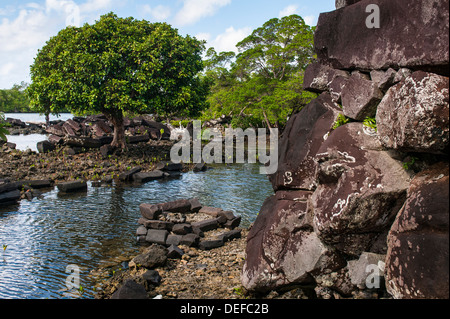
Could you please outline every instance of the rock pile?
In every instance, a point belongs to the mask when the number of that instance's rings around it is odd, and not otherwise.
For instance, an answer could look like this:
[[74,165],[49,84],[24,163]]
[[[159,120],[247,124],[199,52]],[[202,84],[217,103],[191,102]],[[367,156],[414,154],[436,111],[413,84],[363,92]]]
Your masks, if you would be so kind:
[[[394,1],[382,0],[340,1],[335,2],[338,10],[320,15],[315,38],[315,49],[319,60],[307,68],[304,79],[304,88],[321,95],[289,120],[279,144],[279,169],[270,178],[276,193],[265,201],[248,237],[245,262],[241,278],[244,288],[257,292],[266,292],[294,285],[313,285],[318,298],[367,298],[392,296],[396,298],[448,298],[449,205],[449,87],[448,1],[411,1],[400,4]],[[379,30],[366,27],[366,6],[376,3],[382,13]]]
[[[240,225],[241,220],[240,216],[235,216],[233,212],[211,207],[202,206],[197,199],[184,199],[172,202],[157,204],[140,204],[140,210],[142,217],[137,221],[141,225],[136,232],[138,242],[143,243],[156,244],[169,247],[168,254],[172,257],[181,257],[184,252],[177,246],[197,247],[203,250],[209,250],[223,246],[226,242],[241,236],[241,229],[234,229]],[[210,236],[204,234],[220,228],[226,228],[230,231],[223,231]]]
[[[114,129],[112,124],[102,115],[95,115],[86,117],[75,117],[66,121],[53,121],[51,125],[46,129],[46,133],[49,134],[48,142],[42,142],[38,143],[38,148],[39,152],[44,153],[53,150],[56,145],[66,145],[70,154],[76,154],[82,152],[82,148],[89,149],[87,148],[101,149],[102,155],[106,157],[111,154],[111,149],[107,147],[112,142]],[[152,140],[166,140],[170,139],[170,129],[166,126],[146,116],[142,116],[129,119],[125,117],[124,122],[126,138],[128,144],[135,144]]]
[[39,191],[35,190],[39,189],[52,187],[53,183],[49,180],[25,180],[14,182],[12,182],[8,179],[0,179],[0,208],[2,208],[11,205],[17,204],[20,199],[25,198],[31,200],[32,198],[40,195]]

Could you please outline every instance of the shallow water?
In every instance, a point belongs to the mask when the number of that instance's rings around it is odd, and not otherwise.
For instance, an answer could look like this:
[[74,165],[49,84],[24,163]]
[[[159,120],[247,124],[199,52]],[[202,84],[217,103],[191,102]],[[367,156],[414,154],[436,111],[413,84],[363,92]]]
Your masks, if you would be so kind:
[[158,203],[180,199],[197,197],[203,205],[212,206],[234,211],[236,215],[241,215],[243,220],[241,225],[245,227],[254,221],[265,198],[274,193],[266,175],[260,175],[258,165],[243,164],[227,166],[221,165],[202,173],[189,172],[176,179],[156,181],[139,186],[89,188],[87,192],[75,195],[59,195],[56,187],[44,193],[42,199],[22,200],[19,205],[0,210],[0,246],[7,245],[6,250],[0,249],[0,298],[73,298],[79,295],[67,294],[65,281],[69,274],[65,272],[68,265],[76,265],[81,268],[80,283],[84,290],[83,298],[93,298],[92,282],[88,278],[89,272],[100,264],[112,260],[123,253],[137,251],[135,232],[138,226],[137,221],[140,216],[139,207],[140,203]]

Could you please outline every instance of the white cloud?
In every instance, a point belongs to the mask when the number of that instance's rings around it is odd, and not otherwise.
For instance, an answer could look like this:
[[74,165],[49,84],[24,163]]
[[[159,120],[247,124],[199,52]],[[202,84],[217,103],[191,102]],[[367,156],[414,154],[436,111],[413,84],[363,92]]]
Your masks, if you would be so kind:
[[303,18],[305,19],[304,20],[306,24],[310,26],[314,26],[317,23],[316,18],[315,16],[307,16]]
[[82,22],[93,22],[100,14],[104,14],[117,0],[87,0],[79,1],[79,6],[74,0],[46,0],[41,3],[37,1],[28,3],[14,7],[10,6],[3,7],[0,11],[0,88],[10,88],[14,84],[23,81],[30,81],[29,72],[29,67],[33,62],[38,50],[53,36],[57,34],[58,30],[64,28],[68,25],[78,25]]
[[238,54],[238,50],[235,45],[251,34],[252,30],[250,27],[240,28],[242,29],[236,29],[232,27],[227,28],[225,32],[219,35],[212,40],[204,39],[208,41],[207,46],[212,47],[218,52],[224,52],[233,51]]
[[231,3],[231,0],[183,0],[184,5],[180,10],[175,17],[175,24],[181,26],[193,24],[202,18],[212,16],[222,7],[227,5]]
[[299,13],[298,12],[298,5],[290,5],[286,7],[279,12],[279,18],[281,18],[287,16],[288,16]]
[[163,21],[168,19],[171,15],[171,8],[167,6],[159,5],[155,7],[154,8],[149,5],[144,5],[142,9],[144,13],[144,14],[148,14],[154,19],[158,21]]

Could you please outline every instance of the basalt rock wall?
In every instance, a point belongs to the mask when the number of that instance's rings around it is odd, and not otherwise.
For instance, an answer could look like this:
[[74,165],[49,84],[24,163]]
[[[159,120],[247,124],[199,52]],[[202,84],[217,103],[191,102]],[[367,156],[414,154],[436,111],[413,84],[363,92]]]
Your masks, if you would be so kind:
[[[338,0],[335,11],[321,14],[315,36],[315,48],[318,58],[305,72],[303,88],[321,95],[290,119],[279,141],[279,170],[270,177],[275,193],[265,201],[248,237],[246,259],[241,278],[244,287],[251,291],[266,292],[296,286],[313,287],[317,298],[371,298],[376,297],[409,298],[449,298],[449,207],[449,78],[449,17],[448,0],[406,1],[376,0],[346,1]],[[379,20],[379,28],[368,28],[367,18]],[[373,4],[380,10],[377,17]]]

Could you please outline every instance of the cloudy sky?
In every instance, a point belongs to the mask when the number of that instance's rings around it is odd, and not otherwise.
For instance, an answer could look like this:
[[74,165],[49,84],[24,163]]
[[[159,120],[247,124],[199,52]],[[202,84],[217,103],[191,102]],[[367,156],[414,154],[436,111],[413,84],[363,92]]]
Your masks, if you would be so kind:
[[316,25],[319,13],[334,10],[334,0],[175,0],[33,0],[0,0],[0,89],[11,88],[13,84],[23,81],[30,82],[29,70],[38,49],[42,47],[46,41],[68,25],[81,25],[85,23],[92,23],[102,15],[112,11],[122,18],[131,16],[138,19],[144,19],[154,22],[160,21],[167,22],[178,29],[182,35],[188,34],[207,41],[207,47],[213,46],[218,51],[236,51],[235,44],[247,36],[255,29],[271,18],[294,14],[300,14],[309,25]]

